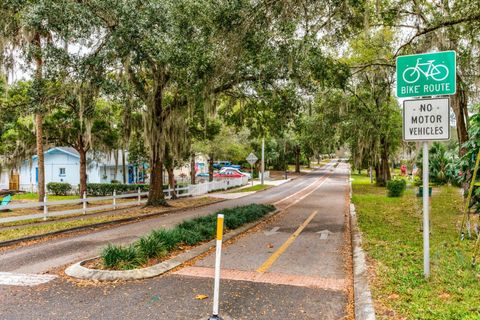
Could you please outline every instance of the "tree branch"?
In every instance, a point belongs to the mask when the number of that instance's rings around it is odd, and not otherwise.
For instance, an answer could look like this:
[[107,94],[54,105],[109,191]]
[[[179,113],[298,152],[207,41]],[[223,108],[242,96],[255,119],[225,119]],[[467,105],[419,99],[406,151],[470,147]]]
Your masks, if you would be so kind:
[[401,46],[399,47],[394,56],[395,57],[397,57],[402,50],[406,47],[410,45],[415,39],[419,37],[437,30],[442,28],[449,27],[466,22],[479,21],[480,21],[480,14],[476,14],[476,15],[464,17],[452,20],[446,21],[443,22],[435,26],[429,27],[430,28],[425,28],[416,33],[411,39]]

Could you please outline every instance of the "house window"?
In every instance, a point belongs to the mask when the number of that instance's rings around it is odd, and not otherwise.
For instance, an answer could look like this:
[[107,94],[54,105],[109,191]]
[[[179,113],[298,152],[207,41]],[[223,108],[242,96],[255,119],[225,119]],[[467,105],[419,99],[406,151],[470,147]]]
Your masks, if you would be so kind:
[[66,176],[66,169],[64,168],[59,168],[59,176]]

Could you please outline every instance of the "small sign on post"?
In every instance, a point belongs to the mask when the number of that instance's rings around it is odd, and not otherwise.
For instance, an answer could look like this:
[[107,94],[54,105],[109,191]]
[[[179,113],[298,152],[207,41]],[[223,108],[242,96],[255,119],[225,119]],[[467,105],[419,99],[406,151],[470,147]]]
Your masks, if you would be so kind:
[[397,97],[414,97],[444,95],[451,95],[456,93],[456,53],[453,51],[440,52],[420,54],[401,56],[397,57],[396,66],[397,92]]
[[428,99],[408,100],[404,101],[403,112],[403,137],[405,141],[450,140],[450,115],[449,98],[437,98],[435,99]]

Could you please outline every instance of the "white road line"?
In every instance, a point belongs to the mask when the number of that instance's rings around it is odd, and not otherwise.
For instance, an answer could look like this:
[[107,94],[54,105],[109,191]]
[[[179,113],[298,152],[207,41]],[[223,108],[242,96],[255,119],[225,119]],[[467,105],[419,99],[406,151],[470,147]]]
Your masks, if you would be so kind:
[[305,198],[310,195],[322,186],[325,182],[330,181],[329,177],[326,177],[321,183],[312,190],[306,194],[297,199],[292,203],[286,206],[286,207],[282,209],[285,210],[296,204]]
[[[287,200],[292,197],[296,196],[309,188],[315,184],[318,183],[319,179],[321,179],[325,177],[327,177],[327,179],[323,180],[319,187],[328,179],[329,174],[324,174],[323,176],[319,178],[314,180],[312,183],[298,191],[280,200],[273,203],[273,205],[277,205]],[[318,187],[311,192],[306,195],[309,195],[318,188]],[[305,198],[303,197],[298,200]],[[297,203],[298,201],[294,202]]]
[[34,286],[46,283],[58,277],[55,275],[28,274],[24,274],[4,272],[0,272],[0,285],[21,286]]

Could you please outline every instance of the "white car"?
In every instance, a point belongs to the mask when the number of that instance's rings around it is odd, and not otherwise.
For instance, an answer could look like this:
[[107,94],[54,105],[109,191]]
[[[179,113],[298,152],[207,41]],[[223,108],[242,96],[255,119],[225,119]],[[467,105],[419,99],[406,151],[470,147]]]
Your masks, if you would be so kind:
[[248,179],[251,179],[251,174],[246,172],[240,171],[239,169],[228,167],[223,167],[223,168],[219,170],[219,174],[240,174],[248,177]]

